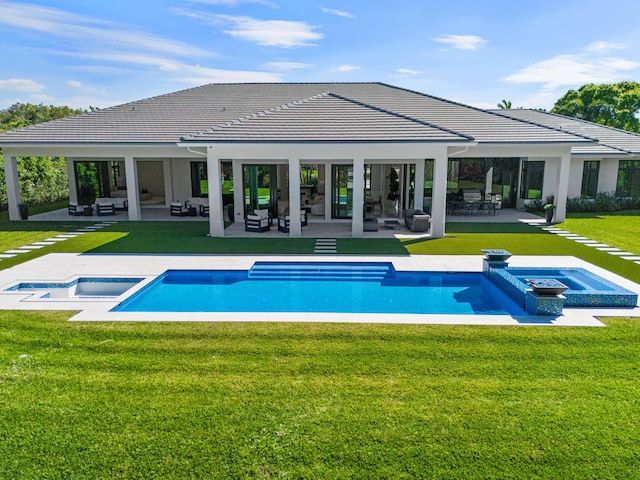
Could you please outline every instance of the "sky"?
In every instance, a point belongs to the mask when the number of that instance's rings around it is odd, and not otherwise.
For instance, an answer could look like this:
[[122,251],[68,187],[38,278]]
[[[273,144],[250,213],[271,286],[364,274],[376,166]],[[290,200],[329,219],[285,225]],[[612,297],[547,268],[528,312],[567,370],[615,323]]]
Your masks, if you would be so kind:
[[393,0],[58,0],[0,1],[0,109],[18,102],[70,106],[74,108],[102,108],[211,83],[267,82],[382,82],[482,108],[494,108],[504,99],[515,107],[550,109],[562,95],[587,83],[611,83],[627,80],[640,81],[640,2],[636,0]]

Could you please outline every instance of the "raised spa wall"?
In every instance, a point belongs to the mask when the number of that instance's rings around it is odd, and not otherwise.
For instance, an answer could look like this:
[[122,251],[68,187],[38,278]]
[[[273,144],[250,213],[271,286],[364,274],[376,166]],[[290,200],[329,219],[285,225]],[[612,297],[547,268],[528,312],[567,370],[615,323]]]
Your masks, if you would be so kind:
[[565,297],[562,295],[540,295],[536,293],[507,271],[507,261],[492,261],[487,258],[483,259],[483,274],[495,285],[525,310],[528,314],[533,315],[556,316],[562,315]]

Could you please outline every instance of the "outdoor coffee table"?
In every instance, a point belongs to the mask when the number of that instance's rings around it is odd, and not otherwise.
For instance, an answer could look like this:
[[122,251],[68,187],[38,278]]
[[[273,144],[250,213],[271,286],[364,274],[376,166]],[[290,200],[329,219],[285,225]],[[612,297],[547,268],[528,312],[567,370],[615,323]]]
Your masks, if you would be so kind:
[[400,222],[397,220],[385,220],[384,223],[385,228],[390,229],[400,229]]

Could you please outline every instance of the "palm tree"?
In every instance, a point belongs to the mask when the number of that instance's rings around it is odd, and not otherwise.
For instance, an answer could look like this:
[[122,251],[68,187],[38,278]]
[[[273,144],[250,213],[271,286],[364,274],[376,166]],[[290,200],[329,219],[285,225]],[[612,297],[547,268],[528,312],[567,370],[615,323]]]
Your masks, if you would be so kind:
[[498,102],[497,107],[501,109],[511,109],[512,107],[512,102],[504,99],[499,103]]

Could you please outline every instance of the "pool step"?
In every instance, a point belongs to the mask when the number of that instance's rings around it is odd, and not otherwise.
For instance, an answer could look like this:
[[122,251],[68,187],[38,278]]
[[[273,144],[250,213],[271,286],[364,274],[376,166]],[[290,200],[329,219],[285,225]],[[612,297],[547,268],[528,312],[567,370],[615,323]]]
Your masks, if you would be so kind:
[[365,262],[361,263],[307,262],[256,262],[249,271],[248,277],[252,279],[312,279],[335,280],[359,280],[380,281],[395,277],[395,269],[391,263],[369,263]]

